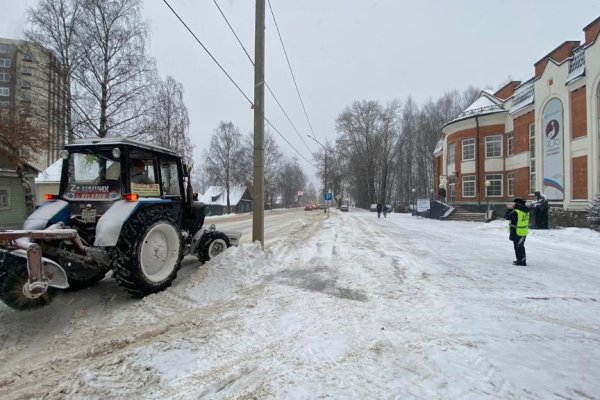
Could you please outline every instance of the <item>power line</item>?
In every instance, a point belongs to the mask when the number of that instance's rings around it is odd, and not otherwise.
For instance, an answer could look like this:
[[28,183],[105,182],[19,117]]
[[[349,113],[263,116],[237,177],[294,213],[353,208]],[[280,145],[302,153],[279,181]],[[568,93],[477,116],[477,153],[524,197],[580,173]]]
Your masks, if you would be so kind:
[[[266,87],[294,129],[296,133],[300,139],[304,144],[309,152],[312,153],[312,151],[309,147],[306,142],[289,116],[268,84],[265,82]],[[220,7],[216,0],[212,0],[222,16],[241,47],[252,65],[255,65],[253,60],[249,53],[241,41],[239,37],[230,23],[228,19]]]
[[216,0],[213,0],[213,1],[215,5],[226,22],[228,26],[240,45],[245,53],[247,57],[254,67],[255,64],[248,52],[236,33],[232,26],[229,22],[227,18],[218,4]]
[[264,118],[268,125],[270,125],[289,146],[303,159],[308,162],[308,163],[314,167],[314,166],[310,160],[309,160],[296,149],[281,133],[266,117]]
[[250,103],[251,107],[255,107],[253,103],[240,87],[227,72],[215,58],[202,42],[198,38],[178,14],[170,5],[167,0],[163,0],[163,1],[184,26],[188,31],[207,53],[234,85],[246,100]]
[[[202,47],[219,67],[222,71],[229,79],[235,86],[245,99],[250,103],[251,107],[254,107],[254,104],[233,79],[215,58],[199,39],[178,14],[170,5],[167,0],[163,0],[163,1],[194,38]],[[265,117],[264,119],[300,157],[307,161],[312,166],[311,162],[303,155],[286,139],[276,127]]]
[[309,118],[301,95],[294,75],[288,55],[282,38],[278,24],[276,20],[272,6],[270,0],[268,0],[268,3],[271,14],[278,34],[285,56],[293,81],[303,109],[305,115],[312,134],[316,136]]

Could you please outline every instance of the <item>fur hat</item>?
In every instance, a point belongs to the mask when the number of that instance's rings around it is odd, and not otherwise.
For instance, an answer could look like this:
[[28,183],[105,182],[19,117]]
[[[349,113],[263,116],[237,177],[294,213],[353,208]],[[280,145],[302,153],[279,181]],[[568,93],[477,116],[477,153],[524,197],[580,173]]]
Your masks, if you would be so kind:
[[515,204],[525,205],[526,204],[525,200],[524,200],[520,198],[516,198],[513,200]]

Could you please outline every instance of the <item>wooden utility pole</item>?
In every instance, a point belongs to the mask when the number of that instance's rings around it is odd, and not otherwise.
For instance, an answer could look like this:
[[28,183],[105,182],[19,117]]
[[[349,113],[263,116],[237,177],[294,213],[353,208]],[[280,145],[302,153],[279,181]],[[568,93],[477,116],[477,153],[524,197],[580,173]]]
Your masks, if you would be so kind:
[[264,71],[265,45],[265,0],[256,0],[255,33],[255,78],[254,101],[254,186],[253,195],[253,241],[260,241],[262,247],[264,250],[264,143]]

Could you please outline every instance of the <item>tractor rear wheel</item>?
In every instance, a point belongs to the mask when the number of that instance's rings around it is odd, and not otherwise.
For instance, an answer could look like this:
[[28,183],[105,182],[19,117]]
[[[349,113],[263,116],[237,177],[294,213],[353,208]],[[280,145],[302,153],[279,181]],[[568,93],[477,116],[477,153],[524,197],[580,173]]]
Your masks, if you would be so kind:
[[27,263],[26,259],[8,254],[5,257],[3,264],[0,265],[0,299],[7,305],[12,308],[19,310],[29,310],[42,307],[50,303],[57,294],[57,290],[49,286],[46,292],[34,299],[27,297],[23,292],[23,287],[28,280]]
[[115,262],[113,275],[120,286],[133,295],[141,297],[164,290],[171,285],[181,266],[181,261],[183,257],[183,241],[179,230],[170,218],[166,210],[159,208],[148,208],[137,213],[124,225],[116,249],[117,256]]

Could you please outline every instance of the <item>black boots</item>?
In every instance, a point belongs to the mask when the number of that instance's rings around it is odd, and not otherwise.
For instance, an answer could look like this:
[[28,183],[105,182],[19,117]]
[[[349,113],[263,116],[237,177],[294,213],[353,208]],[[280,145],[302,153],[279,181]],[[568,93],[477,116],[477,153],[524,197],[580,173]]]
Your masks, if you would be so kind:
[[513,261],[513,263],[511,264],[518,266],[526,266],[526,262]]

